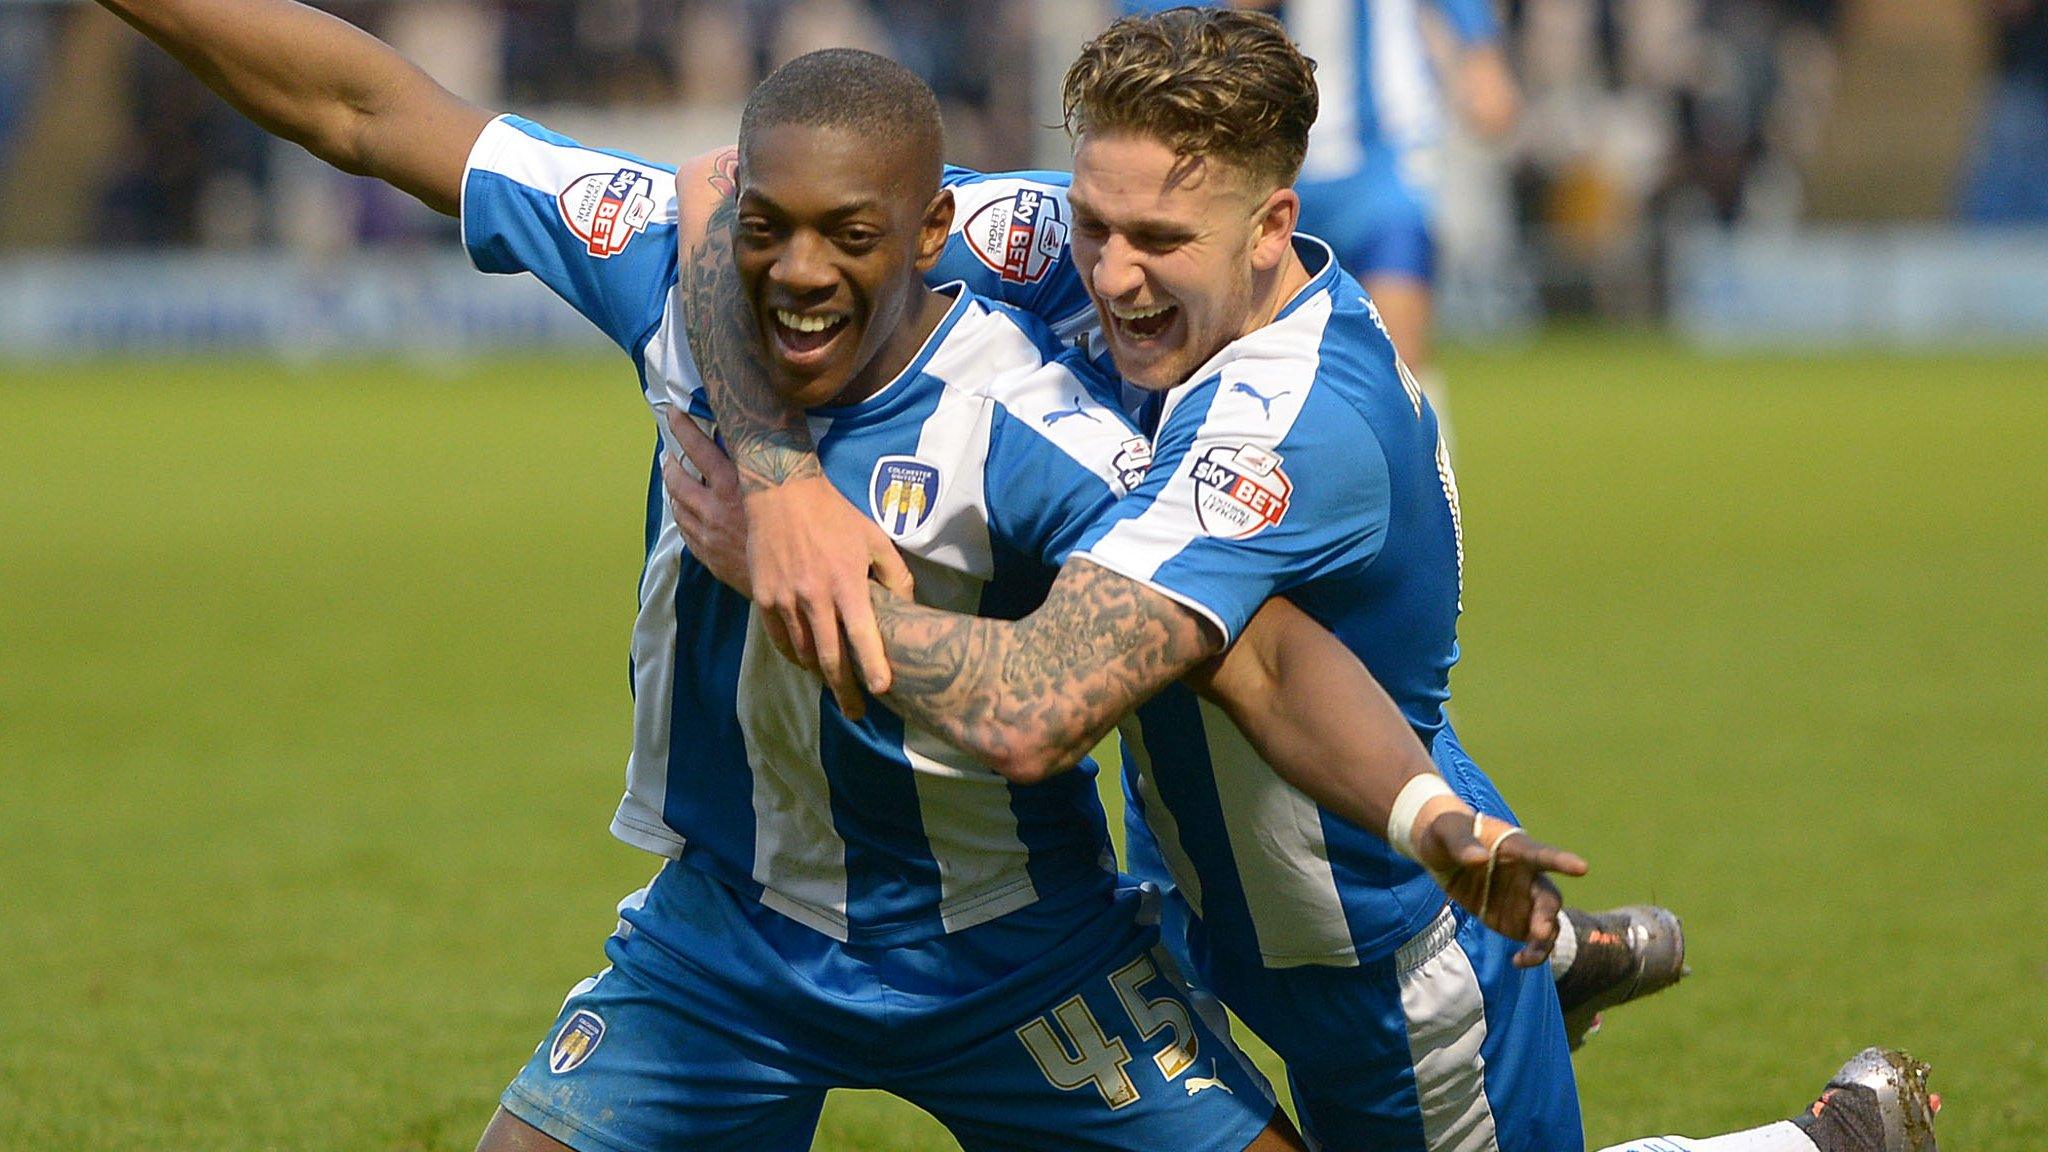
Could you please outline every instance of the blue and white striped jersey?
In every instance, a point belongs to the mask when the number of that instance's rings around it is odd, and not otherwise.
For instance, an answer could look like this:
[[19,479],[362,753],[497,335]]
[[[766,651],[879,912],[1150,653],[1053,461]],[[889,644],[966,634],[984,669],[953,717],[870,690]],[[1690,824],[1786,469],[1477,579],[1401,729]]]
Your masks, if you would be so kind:
[[[634,745],[613,832],[631,844],[693,864],[790,917],[839,939],[886,945],[957,930],[1032,906],[1050,915],[1108,892],[1115,880],[1091,764],[1041,785],[1019,787],[872,701],[863,721],[847,720],[815,677],[780,659],[750,605],[689,556],[662,497],[657,470],[648,492],[648,551],[633,642]],[[906,553],[922,602],[964,612],[1017,617],[1035,607],[1079,535],[1136,481],[1150,449],[1100,393],[1105,383],[1038,320],[961,288],[944,320],[903,374],[863,403],[811,411],[811,426],[829,479],[858,507],[867,509]],[[514,117],[488,126],[471,155],[463,196],[464,242],[483,271],[534,273],[632,354],[650,403],[687,405],[703,422],[710,417],[678,318],[673,171],[579,145]]]
[[[1491,0],[1284,0],[1277,12],[1295,43],[1317,64],[1319,109],[1301,179],[1306,182],[1340,179],[1371,170],[1396,171],[1413,186],[1429,189],[1435,182],[1426,153],[1444,137],[1447,113],[1422,29],[1422,7],[1434,5],[1458,40],[1468,45],[1496,40],[1500,32]],[[1170,0],[1124,0],[1126,12],[1153,12],[1181,5]]]
[[[1455,485],[1431,409],[1397,360],[1367,295],[1316,240],[1297,236],[1297,250],[1316,276],[1272,323],[1228,346],[1167,398],[1154,441],[1155,465],[1145,482],[1086,537],[1078,554],[1148,585],[1200,612],[1233,637],[1266,598],[1283,594],[1327,626],[1369,667],[1427,745],[1443,725],[1459,604],[1460,537]],[[1384,957],[1429,924],[1445,897],[1420,868],[1393,853],[1382,839],[1332,816],[1274,777],[1221,712],[1176,685],[1142,707],[1122,729],[1144,815],[1175,880],[1221,947],[1255,948],[1266,965],[1349,964]]]
[[[1449,670],[1455,661],[1461,551],[1455,484],[1432,412],[1400,362],[1367,295],[1316,239],[1297,235],[1295,247],[1314,277],[1271,324],[1230,344],[1152,409],[1154,465],[1144,480],[1086,536],[1076,554],[1131,577],[1200,612],[1233,638],[1265,599],[1282,593],[1334,631],[1372,671],[1426,744],[1444,726]],[[1276,777],[1221,712],[1173,684],[1123,724],[1126,784],[1174,877],[1216,942],[1268,965],[1353,964],[1382,957],[1429,924],[1445,897],[1421,869],[1393,853],[1381,838],[1340,820]],[[1009,287],[999,276],[984,276],[976,286],[999,294]],[[1064,194],[1064,175],[1042,181],[1047,197]],[[1069,257],[1047,274],[1079,279]],[[1033,284],[1039,298],[1060,299],[1057,286]]]

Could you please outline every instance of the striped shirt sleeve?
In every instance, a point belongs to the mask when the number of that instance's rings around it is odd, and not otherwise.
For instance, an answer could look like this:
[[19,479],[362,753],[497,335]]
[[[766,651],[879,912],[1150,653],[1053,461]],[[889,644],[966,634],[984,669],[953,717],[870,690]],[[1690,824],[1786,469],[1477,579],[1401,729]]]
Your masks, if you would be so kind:
[[954,194],[955,210],[947,245],[927,281],[935,285],[959,280],[979,295],[1028,311],[1049,325],[1062,339],[1071,339],[1093,323],[1094,311],[1074,263],[1070,244],[1071,216],[1065,193],[1070,179],[1066,173],[1039,171],[985,174],[949,165],[943,181]]
[[676,267],[674,170],[619,153],[587,148],[519,117],[503,116],[488,124],[471,151],[463,183],[461,220],[464,245],[477,269],[489,273],[530,272],[630,352],[658,323]]

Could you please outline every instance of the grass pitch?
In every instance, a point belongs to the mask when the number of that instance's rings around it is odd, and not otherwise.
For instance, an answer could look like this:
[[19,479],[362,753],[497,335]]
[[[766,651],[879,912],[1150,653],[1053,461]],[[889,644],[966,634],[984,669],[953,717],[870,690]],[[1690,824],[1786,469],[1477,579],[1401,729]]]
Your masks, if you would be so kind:
[[[0,1148],[466,1150],[571,983],[599,967],[613,900],[645,881],[652,861],[605,835],[627,747],[626,656],[650,432],[627,370],[614,358],[437,365],[128,361],[0,369],[0,1031]],[[1696,357],[1657,341],[1580,337],[1451,358],[1468,558],[1464,658],[1455,683],[1460,731],[1533,828],[1595,862],[1570,895],[1588,905],[1656,898],[1685,915],[1696,976],[1681,989],[1616,1014],[1579,1062],[1591,1140],[1722,1130],[1779,1118],[1805,1103],[1837,1062],[1868,1041],[1904,1045],[1934,1062],[1948,1147],[2022,1152],[2048,1127],[2048,964],[2035,940],[2048,914],[2048,596],[2048,362],[2038,358]],[[950,1148],[929,1118],[873,1094],[839,1094],[828,1109],[820,1149]]]

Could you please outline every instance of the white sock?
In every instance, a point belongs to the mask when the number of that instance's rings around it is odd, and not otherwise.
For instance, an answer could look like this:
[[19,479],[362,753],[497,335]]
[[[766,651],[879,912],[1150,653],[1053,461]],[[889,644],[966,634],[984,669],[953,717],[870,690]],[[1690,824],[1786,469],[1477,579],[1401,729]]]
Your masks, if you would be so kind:
[[1553,980],[1563,979],[1574,963],[1579,942],[1573,920],[1561,911],[1559,915],[1559,930],[1556,943],[1549,959],[1549,964]]
[[1702,1139],[1674,1136],[1641,1138],[1601,1150],[1601,1152],[1818,1152],[1816,1146],[1799,1126],[1789,1121],[1780,1122],[1745,1131]]

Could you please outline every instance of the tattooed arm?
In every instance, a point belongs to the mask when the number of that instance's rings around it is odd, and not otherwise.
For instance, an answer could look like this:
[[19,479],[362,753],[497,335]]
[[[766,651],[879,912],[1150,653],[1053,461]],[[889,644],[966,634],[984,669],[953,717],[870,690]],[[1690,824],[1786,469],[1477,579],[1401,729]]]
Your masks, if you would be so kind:
[[1124,716],[1170,681],[1184,677],[1195,690],[1219,704],[1282,778],[1343,818],[1372,831],[1384,831],[1395,796],[1412,777],[1436,771],[1425,748],[1382,687],[1343,643],[1283,597],[1266,601],[1220,659],[1221,638],[1210,620],[1137,581],[1081,558],[1066,563],[1039,609],[1015,622],[961,615],[876,595],[877,610],[897,675],[887,701],[902,715],[987,760],[1008,778],[1027,783],[1070,769]]
[[858,717],[863,710],[862,683],[877,695],[889,689],[890,671],[867,592],[872,578],[907,597],[912,578],[892,543],[870,519],[859,514],[826,479],[802,413],[791,409],[772,388],[759,356],[760,336],[740,285],[732,251],[732,228],[737,215],[738,152],[729,148],[698,157],[678,171],[678,297],[689,346],[722,436],[736,466],[748,524],[747,560],[753,596],[770,636],[785,656],[820,673],[847,715]]
[[911,603],[875,589],[874,600],[894,671],[893,686],[884,698],[903,716],[983,758],[1013,782],[1035,782],[1071,768],[1126,714],[1161,688],[1222,649],[1222,638],[1213,625],[1189,608],[1137,582],[1083,559],[1064,565],[1042,605],[1023,620],[1008,621],[960,615]]
[[737,212],[738,151],[727,147],[696,158],[678,172],[679,301],[688,342],[727,449],[737,467],[742,492],[749,495],[795,480],[824,478],[804,415],[786,405],[772,389],[759,359],[760,337],[740,289],[730,241]]

